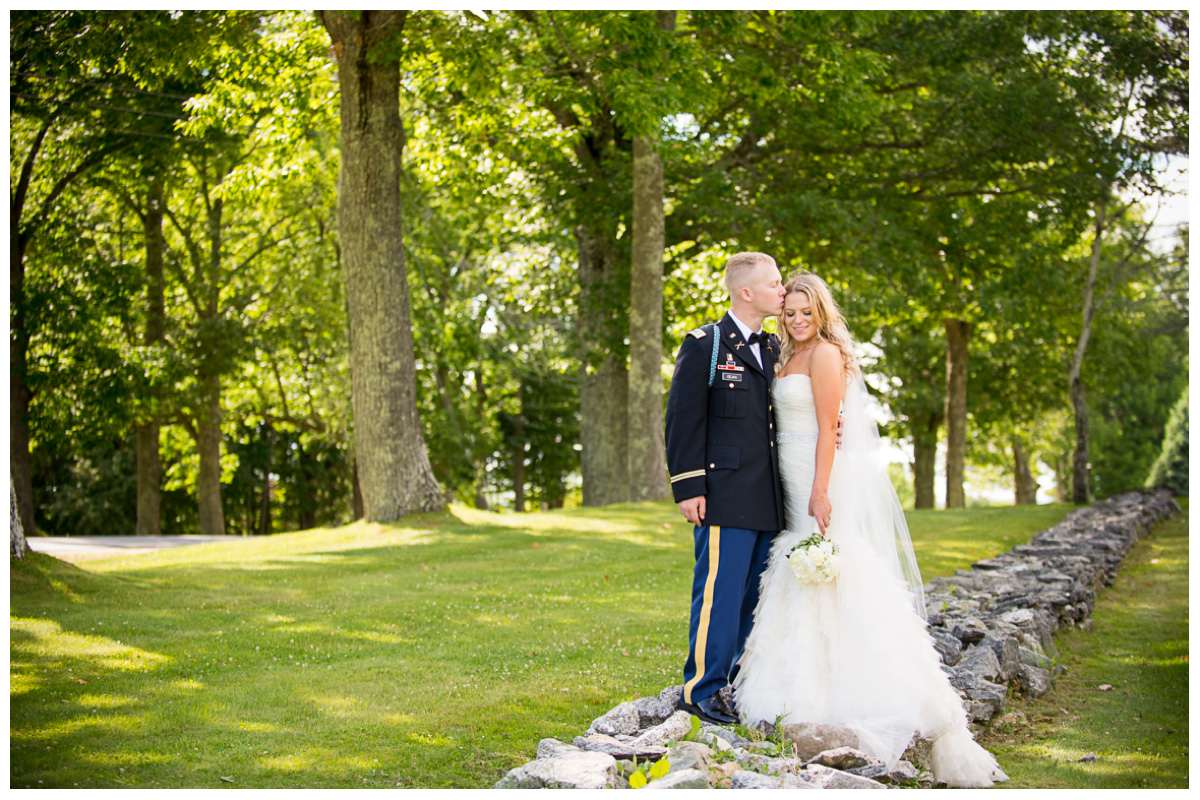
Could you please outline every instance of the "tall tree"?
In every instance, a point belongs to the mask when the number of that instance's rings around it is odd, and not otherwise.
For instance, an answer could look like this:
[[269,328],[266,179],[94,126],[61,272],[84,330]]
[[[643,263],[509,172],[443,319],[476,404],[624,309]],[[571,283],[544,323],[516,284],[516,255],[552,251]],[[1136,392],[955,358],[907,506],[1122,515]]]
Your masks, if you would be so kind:
[[[663,266],[665,242],[664,179],[659,120],[655,119],[654,131],[634,135],[632,147],[632,178],[631,253],[628,418],[630,499],[634,501],[665,499],[671,496],[665,457],[665,442],[663,437],[662,366]],[[676,11],[659,11],[655,23],[659,30],[669,32],[675,29]],[[669,52],[656,38],[646,37],[650,46],[657,53]],[[661,72],[650,68],[650,78],[661,80]]]
[[1091,251],[1086,261],[1083,296],[1079,312],[1080,325],[1068,371],[1076,434],[1072,494],[1075,503],[1089,502],[1090,421],[1083,370],[1097,315],[1112,291],[1130,279],[1145,243],[1145,235],[1126,241],[1131,247],[1111,261],[1105,259],[1106,236],[1134,202],[1164,192],[1162,156],[1188,153],[1188,16],[1186,11],[1100,11],[1065,14],[1060,28],[1050,31],[1043,45],[1054,57],[1062,81],[1073,89],[1082,100],[1080,118],[1089,126],[1077,149],[1078,169],[1077,199],[1091,208]]
[[337,59],[341,115],[341,173],[339,197],[340,238],[346,275],[357,466],[367,521],[391,522],[413,511],[442,509],[444,502],[428,459],[417,408],[415,368],[402,234],[403,228],[400,189],[404,132],[399,109],[400,73],[397,55],[408,13],[404,11],[366,11],[357,13],[322,11],[317,15],[329,33]]

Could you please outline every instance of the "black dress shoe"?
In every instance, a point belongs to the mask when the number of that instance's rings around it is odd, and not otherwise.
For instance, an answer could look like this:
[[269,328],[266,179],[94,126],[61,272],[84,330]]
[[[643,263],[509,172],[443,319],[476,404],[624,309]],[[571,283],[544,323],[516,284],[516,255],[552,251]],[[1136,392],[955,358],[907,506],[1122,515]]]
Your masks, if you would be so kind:
[[694,704],[686,703],[681,697],[677,703],[677,708],[688,712],[698,717],[702,720],[718,725],[731,725],[736,724],[738,720],[718,708],[715,697],[711,696],[698,701]]

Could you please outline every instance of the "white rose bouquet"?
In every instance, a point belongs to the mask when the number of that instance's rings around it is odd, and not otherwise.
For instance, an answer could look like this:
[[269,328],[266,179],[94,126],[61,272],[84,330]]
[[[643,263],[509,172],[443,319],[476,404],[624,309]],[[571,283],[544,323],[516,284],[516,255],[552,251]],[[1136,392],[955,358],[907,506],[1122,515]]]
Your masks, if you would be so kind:
[[791,550],[788,557],[788,566],[801,583],[826,583],[835,579],[838,573],[839,566],[837,553],[838,549],[834,543],[825,539],[818,533],[814,533],[808,538],[802,541]]

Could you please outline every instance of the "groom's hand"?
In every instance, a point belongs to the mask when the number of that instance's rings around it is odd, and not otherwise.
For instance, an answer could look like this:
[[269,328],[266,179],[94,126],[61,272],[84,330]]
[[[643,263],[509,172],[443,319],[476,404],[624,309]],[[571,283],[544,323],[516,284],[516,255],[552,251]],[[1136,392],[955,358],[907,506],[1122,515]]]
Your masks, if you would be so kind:
[[678,504],[680,512],[688,521],[697,526],[702,526],[706,511],[706,497],[702,495],[681,502]]

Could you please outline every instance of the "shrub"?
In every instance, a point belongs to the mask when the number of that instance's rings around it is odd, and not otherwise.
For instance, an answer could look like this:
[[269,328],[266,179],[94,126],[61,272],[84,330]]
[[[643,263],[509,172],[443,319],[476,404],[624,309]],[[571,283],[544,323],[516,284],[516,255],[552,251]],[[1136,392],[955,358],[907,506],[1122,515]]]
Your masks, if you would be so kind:
[[1150,472],[1146,484],[1147,488],[1165,487],[1177,495],[1188,495],[1189,416],[1188,399],[1189,393],[1185,387],[1182,395],[1173,408],[1165,430],[1162,449]]

